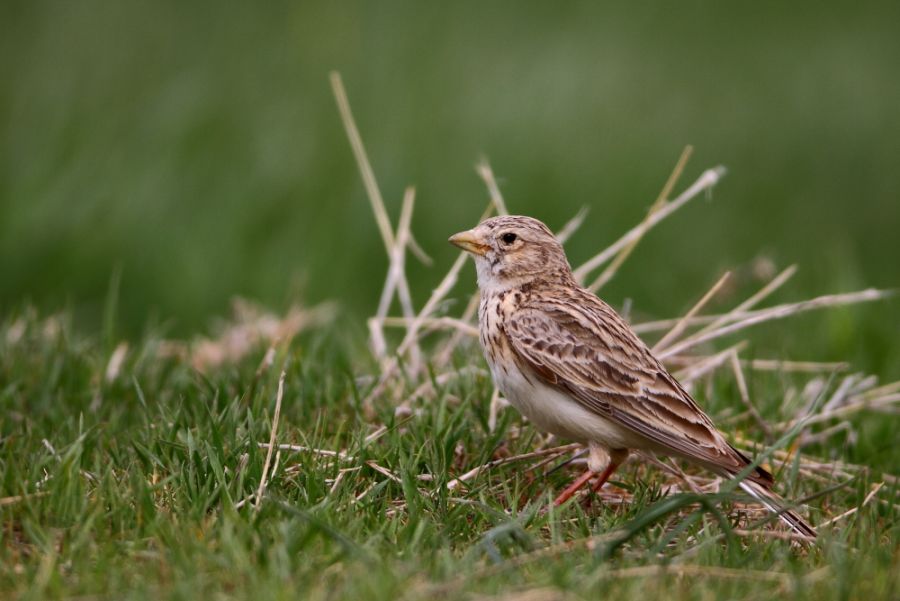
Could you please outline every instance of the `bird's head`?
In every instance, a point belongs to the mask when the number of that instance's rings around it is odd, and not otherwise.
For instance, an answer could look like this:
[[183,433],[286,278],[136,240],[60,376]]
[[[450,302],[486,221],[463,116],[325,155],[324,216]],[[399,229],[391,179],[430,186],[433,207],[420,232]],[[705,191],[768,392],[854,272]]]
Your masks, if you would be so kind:
[[562,247],[550,230],[539,220],[524,216],[499,216],[484,221],[474,228],[451,236],[449,242],[472,254],[475,260],[480,289],[505,289],[540,280],[559,281],[572,279],[571,270]]

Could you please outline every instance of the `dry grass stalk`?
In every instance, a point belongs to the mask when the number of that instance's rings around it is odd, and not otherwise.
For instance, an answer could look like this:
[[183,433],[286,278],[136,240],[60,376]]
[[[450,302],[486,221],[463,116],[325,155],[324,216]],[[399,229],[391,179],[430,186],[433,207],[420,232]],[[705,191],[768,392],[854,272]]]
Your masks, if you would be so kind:
[[[462,341],[465,334],[460,331],[456,331],[450,337],[443,346],[440,346],[435,354],[435,365],[445,365],[450,361],[452,354]],[[471,296],[459,320],[470,325],[473,337],[478,337],[478,330],[477,325],[472,322],[479,305],[480,296],[476,293]]]
[[[382,394],[387,384],[394,376],[399,365],[398,358],[403,356],[412,344],[417,344],[419,331],[424,321],[434,314],[437,308],[457,282],[459,273],[466,261],[466,252],[460,252],[453,264],[438,286],[434,290],[422,309],[409,325],[406,334],[397,348],[394,355],[383,367],[376,384],[364,400],[363,405],[367,408],[371,408],[375,398]],[[490,214],[492,205],[484,212],[482,219]]]
[[[405,270],[405,255],[411,235],[410,227],[415,197],[415,188],[409,187],[405,192],[395,240],[389,252],[389,266],[388,273],[375,317],[369,322],[372,339],[373,351],[378,358],[383,360],[387,351],[383,333],[383,323],[395,294],[399,300],[404,319],[414,319],[415,313]],[[421,361],[421,353],[418,344],[413,344],[410,352],[412,372],[417,372]]]
[[110,383],[117,379],[127,354],[129,347],[128,343],[124,341],[119,343],[110,357],[105,372],[105,382]]
[[501,399],[499,389],[495,386],[492,393],[489,406],[488,428],[490,432],[494,432],[496,428],[499,413],[508,403],[505,399]]
[[257,443],[260,448],[272,449],[273,447],[279,450],[314,454],[317,455],[336,458],[344,461],[353,462],[357,460],[354,456],[348,454],[342,451],[337,451],[326,449],[321,449],[302,445],[288,444],[282,444],[274,445],[271,443]]
[[258,510],[268,482],[268,471],[275,446],[275,442],[279,421],[284,389],[284,381],[287,373],[283,370],[280,375],[276,397],[276,401],[269,442],[259,486],[255,495],[255,508]]
[[688,325],[688,323],[718,292],[729,279],[731,275],[731,271],[726,271],[720,278],[688,312],[652,347],[653,352],[657,353],[666,347],[669,342],[677,339]]
[[364,438],[364,444],[368,445],[377,440],[389,431],[386,425],[381,425],[376,430],[369,434]]
[[[796,372],[805,373],[836,372],[845,370],[849,368],[849,364],[845,362],[825,362],[764,359],[755,359],[749,360],[739,359],[740,366],[759,371]],[[681,356],[671,356],[666,359],[666,364],[673,366],[686,366],[709,357],[704,355],[685,355]]]
[[451,381],[462,377],[471,376],[488,376],[487,370],[476,366],[467,366],[458,370],[446,372],[424,382],[404,401],[407,403],[419,398],[432,398],[436,395],[435,383],[439,386],[445,385]]
[[[389,268],[376,313],[376,318],[382,318],[387,315],[391,303],[404,267],[405,248],[409,238],[409,232],[415,195],[414,188],[407,188],[404,197],[398,227],[397,242],[392,241],[388,250],[389,260]],[[408,304],[411,309],[411,301]],[[400,239],[402,234],[404,240]]]
[[559,231],[556,235],[557,238],[561,244],[565,244],[569,239],[582,225],[589,212],[588,207],[582,207],[575,216],[566,223]]
[[706,170],[686,191],[654,213],[646,221],[642,221],[605,250],[599,253],[574,270],[575,277],[581,282],[591,272],[608,261],[624,248],[636,240],[640,239],[646,232],[703,192],[715,186],[725,174],[725,168],[721,166]]
[[[478,328],[471,323],[458,318],[446,317],[437,317],[435,318],[425,318],[419,320],[420,327],[423,333],[438,329],[451,330],[456,330],[469,337],[478,338]],[[416,318],[411,319],[404,317],[387,317],[382,322],[383,326],[388,327],[408,328]]]
[[[666,458],[665,462],[651,453],[640,452],[641,460],[655,466],[662,471],[674,477],[674,481],[668,481],[667,486],[668,492],[679,492],[682,490],[686,490],[696,493],[703,493],[713,479],[706,478],[704,483],[704,478],[694,475],[686,473],[672,458]],[[684,483],[685,487],[679,487],[676,482]]]
[[402,484],[402,480],[395,474],[386,468],[383,467],[371,460],[365,462],[365,464],[377,472],[385,476],[390,480],[398,484]]
[[[375,321],[369,323],[371,344],[377,357],[384,357],[387,349],[378,319],[385,317],[395,290],[398,294],[404,316],[411,319],[415,315],[404,267],[404,259],[406,248],[412,244],[415,253],[422,258],[423,262],[430,263],[430,259],[414,241],[410,229],[414,190],[408,187],[405,195],[396,237],[393,232],[380,189],[378,185],[355,121],[340,74],[332,71],[330,77],[333,93],[349,140],[354,153],[381,236],[390,260],[389,272]],[[418,371],[421,353],[415,339],[406,344],[411,347],[411,370]],[[363,404],[371,410],[371,399]],[[396,369],[396,363],[390,370]]]
[[753,404],[750,398],[748,387],[742,369],[737,351],[731,351],[730,362],[735,379],[738,387],[740,399],[747,408],[749,413],[765,435],[766,439],[769,441],[773,440],[774,436],[772,429]]
[[777,424],[776,427],[786,430],[803,420],[806,426],[817,424],[837,418],[844,418],[865,409],[880,409],[891,405],[900,404],[900,393],[896,393],[877,397],[864,397],[851,403],[848,403],[836,409],[809,417],[795,419]]
[[689,365],[685,368],[675,373],[676,378],[683,384],[688,385],[705,375],[709,374],[728,362],[732,354],[742,349],[747,345],[747,341],[742,341],[715,354]]
[[531,452],[493,460],[485,464],[472,469],[447,483],[447,490],[453,490],[459,487],[464,483],[476,477],[484,471],[503,465],[528,459],[550,455],[558,456],[572,450],[580,448],[580,444],[575,443],[546,449],[543,449]]
[[867,495],[863,501],[859,506],[853,508],[820,524],[819,528],[825,527],[835,523],[858,512],[860,508],[864,507],[869,504],[869,503],[881,489],[885,484],[885,482],[880,482],[872,487],[872,490]]
[[509,213],[491,167],[487,160],[485,158],[476,165],[476,171],[484,182],[488,190],[491,202],[499,215],[508,215]]
[[856,436],[856,431],[849,421],[842,421],[835,425],[824,429],[814,434],[808,432],[804,432],[797,443],[799,448],[822,443],[834,436],[841,433],[847,433],[851,440],[854,440]]
[[328,493],[327,497],[333,497],[338,490],[345,477],[348,472],[347,470],[340,470],[337,477],[333,481]]
[[[799,469],[834,476],[830,482],[837,480],[847,480],[859,474],[865,474],[872,473],[877,474],[877,478],[891,484],[900,484],[900,477],[885,473],[874,472],[868,466],[849,463],[839,460],[822,460],[808,455],[799,455]],[[772,454],[772,458],[784,467],[797,458],[793,451],[775,450]],[[737,447],[746,451],[758,443],[739,436],[735,436],[731,438]],[[772,426],[777,429],[777,425]]]
[[50,494],[46,490],[38,492],[20,495],[9,496],[0,498],[0,507],[4,507],[35,498],[38,498]]
[[852,396],[856,396],[872,388],[876,384],[877,379],[870,377],[865,377],[861,374],[852,374],[844,378],[838,388],[824,404],[821,412],[826,413],[846,404]]
[[791,583],[797,578],[791,574],[780,572],[752,570],[743,568],[739,569],[689,564],[671,564],[667,565],[651,565],[622,568],[603,573],[605,578],[630,578],[665,577],[672,576],[681,577],[685,576],[706,577],[735,580],[759,580],[782,583]]
[[639,233],[629,244],[622,248],[609,265],[587,288],[593,292],[597,291],[614,277],[620,267],[630,255],[643,236],[650,228],[650,221],[655,213],[659,211],[665,206],[674,187],[681,175],[693,151],[692,146],[685,146],[673,170],[656,200],[648,211],[646,218],[642,221]]
[[873,388],[866,392],[866,396],[884,396],[898,392],[900,392],[900,381],[890,383],[879,387]]
[[408,244],[408,248],[417,259],[423,264],[429,267],[433,265],[433,260],[422,248],[416,239],[412,232],[410,232],[410,236]]
[[745,313],[746,317],[741,318],[739,313],[733,314],[727,321],[732,321],[727,325],[693,335],[663,351],[659,355],[661,359],[681,353],[700,344],[725,336],[764,322],[786,318],[804,312],[820,308],[850,305],[884,299],[892,295],[892,292],[874,289],[868,289],[860,291],[842,294],[825,295],[801,302],[784,304],[753,312]]
[[329,322],[335,313],[331,305],[325,304],[308,309],[293,304],[283,317],[267,311],[248,301],[239,298],[232,301],[234,319],[222,327],[219,335],[214,338],[201,338],[189,344],[163,340],[157,352],[162,356],[175,356],[188,359],[198,371],[204,372],[224,364],[236,363],[261,346],[272,347],[287,343],[302,330]]
[[384,202],[353,115],[350,106],[341,76],[338,72],[330,72],[330,80],[334,96],[338,106],[342,122],[344,126],[360,171],[363,181],[386,251],[390,254],[394,244],[394,237]]
[[700,331],[704,333],[710,329],[713,329],[739,317],[744,317],[747,312],[779,288],[796,273],[796,265],[791,265],[775,277],[760,290],[727,313],[719,315],[712,315],[701,317],[690,316],[640,324],[636,324],[632,327],[638,333],[649,333],[668,328],[672,324],[684,323],[685,326],[703,325],[707,326]]
[[429,300],[417,316],[409,325],[405,336],[396,351],[395,356],[390,359],[382,369],[378,381],[373,389],[364,400],[364,406],[371,406],[374,401],[384,390],[386,384],[394,376],[399,364],[398,357],[403,355],[409,347],[417,341],[417,335],[422,324],[434,311],[438,304],[455,284],[458,278],[459,272],[464,264],[466,258],[464,254],[460,253],[453,265],[440,284],[433,292]]

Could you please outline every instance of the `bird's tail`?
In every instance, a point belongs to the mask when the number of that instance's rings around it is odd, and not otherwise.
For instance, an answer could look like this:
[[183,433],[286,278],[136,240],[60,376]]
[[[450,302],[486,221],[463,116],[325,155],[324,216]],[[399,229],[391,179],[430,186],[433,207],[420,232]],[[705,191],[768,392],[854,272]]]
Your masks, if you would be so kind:
[[816,538],[817,534],[814,528],[809,524],[799,515],[784,505],[785,501],[778,495],[761,484],[746,479],[738,483],[742,489],[761,503],[788,525],[797,533],[810,538]]

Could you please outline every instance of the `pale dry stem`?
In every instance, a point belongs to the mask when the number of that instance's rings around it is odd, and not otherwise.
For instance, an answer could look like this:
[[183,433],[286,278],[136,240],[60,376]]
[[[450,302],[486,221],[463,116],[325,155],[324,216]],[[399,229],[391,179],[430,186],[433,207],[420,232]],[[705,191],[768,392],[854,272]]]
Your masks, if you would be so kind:
[[659,211],[665,206],[672,191],[680,177],[693,151],[692,147],[688,145],[683,150],[673,170],[656,200],[650,208],[642,224],[642,228],[637,236],[617,254],[608,267],[587,288],[592,292],[596,292],[612,279],[640,241],[645,233],[650,229],[650,221],[655,213]]
[[330,72],[330,81],[339,112],[359,168],[368,197],[386,250],[389,254],[394,245],[394,237],[384,202],[357,126],[353,116],[341,76],[338,72]]
[[556,234],[556,237],[560,244],[565,244],[569,239],[581,226],[589,213],[589,208],[585,206],[580,209]]
[[662,350],[672,341],[677,339],[688,326],[688,322],[714,297],[731,276],[731,271],[726,271],[719,279],[689,311],[652,347],[652,352],[657,353]]
[[447,490],[454,490],[466,482],[473,479],[485,471],[503,465],[528,459],[550,455],[554,455],[558,456],[570,451],[581,447],[579,443],[575,443],[546,449],[543,449],[510,457],[493,460],[485,464],[472,469],[447,483]]
[[874,497],[882,488],[885,484],[885,482],[880,482],[872,487],[872,490],[867,495],[863,501],[859,506],[853,508],[820,524],[819,528],[825,527],[835,523],[858,512],[860,508],[864,507],[869,504]]
[[[415,313],[405,269],[405,255],[411,235],[411,222],[415,197],[415,189],[409,186],[405,192],[400,216],[397,228],[397,235],[389,254],[389,265],[388,274],[376,314],[374,328],[381,353],[375,355],[383,359],[386,352],[382,325],[389,309],[395,292],[399,301],[404,318],[411,320],[415,318]],[[415,341],[410,347],[410,369],[413,374],[418,372],[421,361],[421,350]],[[375,346],[376,339],[373,339],[373,349]],[[371,320],[369,329],[373,328]]]
[[646,231],[665,219],[701,193],[714,187],[725,175],[725,168],[720,166],[705,171],[686,191],[654,213],[646,220],[634,227],[613,244],[584,263],[573,272],[576,278],[581,282],[591,272],[608,261],[624,248],[636,240],[640,239]]
[[495,178],[492,168],[485,158],[476,165],[476,171],[484,182],[488,190],[491,201],[495,208],[498,215],[507,215],[509,214],[503,197]]
[[284,389],[284,384],[286,373],[283,369],[280,376],[277,391],[275,408],[273,417],[269,443],[264,463],[263,469],[259,486],[255,495],[255,508],[258,510],[268,482],[268,471],[275,446],[275,441],[277,434]]
[[873,289],[869,289],[861,291],[843,294],[825,295],[801,302],[786,304],[744,314],[748,317],[739,318],[734,322],[724,326],[691,336],[661,352],[658,358],[663,359],[683,352],[698,345],[739,331],[764,322],[786,318],[804,312],[821,308],[848,305],[879,300],[890,296],[892,292]]
[[738,352],[735,350],[731,352],[730,362],[735,379],[738,387],[740,399],[764,434],[767,440],[772,440],[774,437],[772,429],[759,412],[755,406],[751,401],[748,388],[741,365]]

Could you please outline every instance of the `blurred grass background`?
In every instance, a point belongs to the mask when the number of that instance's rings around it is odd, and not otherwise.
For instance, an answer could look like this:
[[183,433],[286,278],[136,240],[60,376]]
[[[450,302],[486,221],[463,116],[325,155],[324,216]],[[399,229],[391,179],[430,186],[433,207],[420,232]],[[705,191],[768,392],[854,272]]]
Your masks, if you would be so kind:
[[[697,148],[681,186],[715,163],[730,168],[712,203],[696,202],[651,234],[604,294],[616,306],[629,296],[645,314],[670,317],[690,305],[723,269],[765,256],[782,266],[798,261],[801,271],[780,300],[869,286],[897,287],[900,252],[900,77],[900,6],[682,3],[679,7],[572,4],[359,2],[238,4],[85,0],[78,2],[6,1],[0,6],[0,307],[6,312],[30,301],[47,311],[68,307],[84,330],[99,325],[112,274],[121,269],[119,325],[131,337],[153,322],[175,336],[195,331],[227,311],[230,297],[241,294],[278,308],[298,296],[308,302],[337,298],[349,315],[361,318],[374,310],[387,262],[328,85],[328,71],[340,71],[393,218],[407,183],[419,189],[414,231],[438,267],[411,267],[415,298],[421,302],[453,255],[445,237],[474,223],[486,203],[486,193],[471,167],[482,156],[490,157],[512,211],[535,215],[557,228],[585,204],[592,213],[568,249],[575,264],[610,242],[645,214],[686,143]],[[800,359],[854,359],[875,373],[900,375],[900,310],[895,302],[801,319],[785,333],[771,325],[768,336]]]

